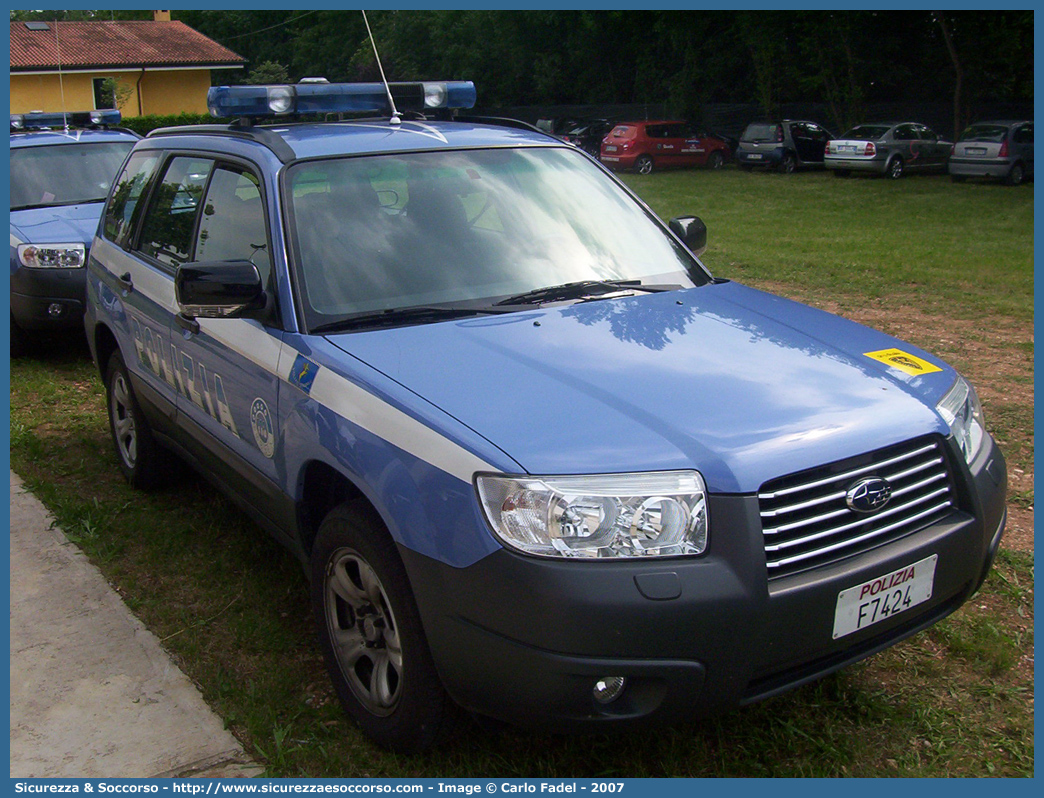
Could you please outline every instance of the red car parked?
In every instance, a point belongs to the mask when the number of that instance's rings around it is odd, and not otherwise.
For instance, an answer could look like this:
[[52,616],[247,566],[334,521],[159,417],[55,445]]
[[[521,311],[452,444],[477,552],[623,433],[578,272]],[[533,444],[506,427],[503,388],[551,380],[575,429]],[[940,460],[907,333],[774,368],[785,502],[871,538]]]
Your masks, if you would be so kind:
[[706,166],[719,169],[731,155],[730,149],[725,141],[705,133],[699,132],[683,121],[659,121],[626,122],[617,124],[602,141],[600,152],[600,160],[612,169],[633,169],[642,174],[649,174],[655,169],[677,166]]

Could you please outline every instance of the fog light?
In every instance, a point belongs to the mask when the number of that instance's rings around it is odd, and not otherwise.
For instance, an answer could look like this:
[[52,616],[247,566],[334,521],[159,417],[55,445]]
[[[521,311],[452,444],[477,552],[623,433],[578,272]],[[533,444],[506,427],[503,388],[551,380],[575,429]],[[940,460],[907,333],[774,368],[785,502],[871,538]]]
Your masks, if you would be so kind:
[[623,692],[626,686],[627,681],[625,677],[619,676],[611,676],[607,677],[603,677],[596,681],[592,691],[594,697],[597,702],[604,705],[612,702],[618,698]]
[[63,312],[64,308],[60,303],[52,303],[48,306],[47,311],[48,315],[53,318],[57,318],[61,316]]

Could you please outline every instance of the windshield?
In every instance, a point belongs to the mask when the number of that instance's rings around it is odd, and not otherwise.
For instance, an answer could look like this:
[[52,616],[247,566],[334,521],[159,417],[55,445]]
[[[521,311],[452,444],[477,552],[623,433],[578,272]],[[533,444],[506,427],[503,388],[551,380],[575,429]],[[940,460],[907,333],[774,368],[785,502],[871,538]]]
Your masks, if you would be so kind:
[[741,140],[748,141],[760,142],[773,141],[782,141],[780,126],[776,124],[749,124],[744,133]]
[[961,134],[960,141],[994,142],[1003,142],[1008,132],[1007,126],[986,124],[977,124],[969,127]]
[[577,281],[640,280],[689,286],[706,283],[709,277],[690,254],[670,236],[602,170],[571,148],[507,148],[398,154],[304,162],[290,167],[287,176],[295,259],[309,329],[358,313],[451,302],[486,303],[531,290]]
[[10,210],[104,201],[112,183],[134,141],[68,144],[12,148],[10,152]]
[[846,139],[869,140],[877,140],[883,137],[887,133],[890,128],[887,126],[865,125],[860,125],[846,132],[841,138]]

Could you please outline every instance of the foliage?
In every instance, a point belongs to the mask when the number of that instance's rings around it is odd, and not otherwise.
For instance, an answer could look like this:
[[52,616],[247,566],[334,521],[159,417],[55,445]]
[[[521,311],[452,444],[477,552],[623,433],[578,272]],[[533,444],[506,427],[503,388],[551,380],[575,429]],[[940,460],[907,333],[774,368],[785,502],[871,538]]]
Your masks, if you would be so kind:
[[248,73],[245,83],[254,85],[275,84],[285,84],[289,82],[289,74],[286,67],[279,63],[272,61],[264,61]]
[[100,107],[110,107],[123,110],[128,101],[134,93],[134,89],[127,83],[119,80],[113,77],[108,77],[103,80],[100,95],[102,100],[106,103]]
[[184,125],[209,124],[215,121],[209,114],[195,114],[187,112],[175,115],[147,115],[136,117],[123,118],[120,126],[131,130],[143,136],[155,129],[159,128]]

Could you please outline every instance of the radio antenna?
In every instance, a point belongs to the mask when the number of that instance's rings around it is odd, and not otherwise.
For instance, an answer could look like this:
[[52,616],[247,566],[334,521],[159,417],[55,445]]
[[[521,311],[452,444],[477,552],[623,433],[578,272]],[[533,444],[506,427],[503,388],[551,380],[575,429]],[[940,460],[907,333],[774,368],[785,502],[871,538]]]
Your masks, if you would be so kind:
[[391,114],[390,124],[395,125],[401,124],[401,118],[396,108],[389,85],[386,79],[384,71],[368,21],[365,10],[361,10],[374,53],[391,110]]

